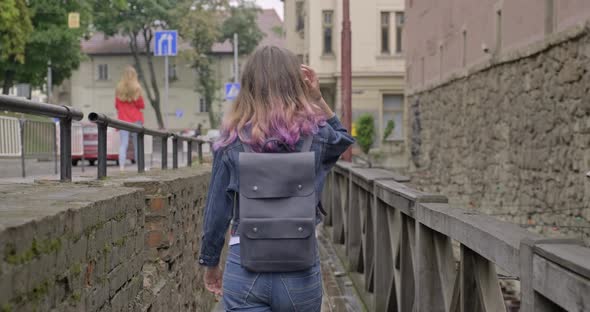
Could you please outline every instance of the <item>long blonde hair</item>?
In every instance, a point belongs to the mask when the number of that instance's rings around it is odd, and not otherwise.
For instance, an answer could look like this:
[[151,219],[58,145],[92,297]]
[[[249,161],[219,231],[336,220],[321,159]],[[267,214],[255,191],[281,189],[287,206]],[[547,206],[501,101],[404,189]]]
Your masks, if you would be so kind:
[[138,99],[141,95],[142,91],[138,78],[137,73],[132,66],[127,66],[124,70],[120,80],[117,85],[116,90],[116,95],[118,99],[124,102],[132,102]]
[[317,132],[320,125],[325,124],[326,118],[320,107],[310,100],[310,96],[301,71],[301,64],[298,58],[288,50],[274,46],[264,46],[254,52],[245,65],[241,80],[241,89],[235,103],[225,116],[220,140],[214,145],[216,149],[229,145],[239,138],[242,142],[251,146],[254,151],[270,151],[277,150],[279,144],[287,146],[292,149],[299,140],[302,135],[306,136]]

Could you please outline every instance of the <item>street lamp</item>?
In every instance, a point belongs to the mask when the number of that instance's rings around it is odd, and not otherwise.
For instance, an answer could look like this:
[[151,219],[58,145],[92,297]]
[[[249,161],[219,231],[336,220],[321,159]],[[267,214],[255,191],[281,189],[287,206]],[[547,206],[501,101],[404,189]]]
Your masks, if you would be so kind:
[[[352,71],[351,64],[351,32],[350,9],[350,4],[349,0],[343,0],[343,14],[341,40],[341,51],[342,55],[341,62],[342,81],[341,94],[344,126],[350,131],[352,130],[351,111],[352,82],[351,71]],[[342,157],[344,161],[352,162],[352,151],[349,147]]]

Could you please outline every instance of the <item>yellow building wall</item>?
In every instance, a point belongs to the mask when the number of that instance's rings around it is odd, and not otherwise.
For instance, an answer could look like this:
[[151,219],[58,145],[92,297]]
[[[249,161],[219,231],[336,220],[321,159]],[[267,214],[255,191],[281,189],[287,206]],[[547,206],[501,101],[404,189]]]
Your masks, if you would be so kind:
[[[115,92],[116,85],[125,66],[133,64],[133,58],[129,55],[118,55],[98,56],[94,55],[87,58],[73,74],[69,82],[71,91],[70,104],[82,110],[86,115],[92,112],[103,113],[111,117],[116,117],[116,111],[114,106]],[[169,82],[169,101],[166,108],[164,98],[164,59],[160,57],[153,57],[155,71],[160,93],[160,101],[167,128],[174,130],[195,129],[198,124],[202,124],[204,129],[209,129],[209,120],[208,113],[200,111],[200,95],[196,90],[196,73],[191,67],[188,61],[181,56],[170,57],[169,62],[176,65],[177,79]],[[215,78],[220,84],[217,96],[218,100],[213,103],[213,109],[219,116],[230,103],[223,100],[224,92],[224,84],[232,80],[233,57],[229,54],[217,56],[214,66],[215,72]],[[144,111],[145,125],[152,128],[158,128],[154,109],[152,108],[144,89],[144,96],[146,107]],[[98,64],[107,64],[109,79],[105,81],[97,80]],[[142,58],[142,67],[149,80],[149,71],[146,58]],[[182,112],[182,116],[177,116],[177,111]]]

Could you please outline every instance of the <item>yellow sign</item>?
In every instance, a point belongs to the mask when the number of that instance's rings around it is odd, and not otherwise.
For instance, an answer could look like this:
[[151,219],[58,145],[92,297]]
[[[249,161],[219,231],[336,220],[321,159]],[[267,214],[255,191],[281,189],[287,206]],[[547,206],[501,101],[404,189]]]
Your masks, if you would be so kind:
[[356,137],[357,136],[356,125],[355,123],[352,123],[351,135],[354,137]]
[[69,28],[76,28],[76,29],[80,27],[80,14],[76,12],[70,12],[68,16],[68,24]]

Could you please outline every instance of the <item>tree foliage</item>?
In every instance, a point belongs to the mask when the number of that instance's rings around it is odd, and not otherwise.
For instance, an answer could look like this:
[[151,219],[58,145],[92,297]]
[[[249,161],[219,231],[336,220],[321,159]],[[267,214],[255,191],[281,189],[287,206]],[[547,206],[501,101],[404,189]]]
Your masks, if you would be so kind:
[[[95,27],[109,36],[120,34],[128,37],[131,52],[134,59],[134,64],[146,95],[155,113],[159,127],[163,129],[164,125],[160,104],[160,92],[154,66],[151,46],[157,29],[168,29],[174,22],[174,12],[182,1],[178,0],[93,0]],[[141,63],[142,54],[146,57],[148,66],[147,75]]]
[[368,155],[371,148],[374,142],[375,131],[374,118],[371,114],[363,114],[358,118],[356,123],[357,135],[356,139],[358,144],[361,148],[362,152]]
[[257,22],[257,17],[261,10],[253,2],[240,0],[236,6],[231,6],[229,10],[230,12],[230,16],[224,20],[222,27],[223,39],[228,40],[233,43],[233,37],[234,33],[238,33],[238,50],[239,54],[249,54],[256,48],[265,35],[259,28]]
[[211,128],[216,128],[219,123],[219,118],[212,108],[214,103],[220,100],[216,95],[222,84],[212,66],[216,60],[211,48],[214,43],[228,40],[233,41],[233,34],[238,32],[239,40],[238,52],[242,55],[251,53],[258,45],[264,35],[257,25],[257,16],[260,10],[253,3],[246,1],[240,1],[236,5],[230,6],[228,1],[210,1],[188,1],[192,4],[188,8],[188,15],[181,5],[181,11],[185,14],[179,14],[178,25],[181,36],[191,44],[193,50],[185,52],[197,74],[197,80],[196,89],[204,99],[206,104]]
[[[77,69],[83,57],[80,48],[80,39],[84,35],[91,20],[90,7],[83,1],[72,1],[32,0],[26,1],[16,0],[16,4],[22,14],[23,20],[19,21],[23,30],[21,34],[26,40],[23,57],[18,61],[17,56],[0,59],[0,78],[3,82],[3,92],[7,93],[9,88],[16,82],[28,83],[35,87],[44,84],[47,73],[48,62],[51,61],[52,67],[52,80],[56,86],[70,77],[73,70]],[[75,29],[68,28],[68,15],[71,11],[80,13],[81,28]],[[33,28],[27,37],[28,26],[26,21],[27,11]],[[26,4],[26,11],[21,5]]]
[[206,3],[200,2],[194,5],[192,3],[188,9],[188,13],[179,12],[178,27],[180,34],[184,40],[188,41],[193,49],[188,51],[184,51],[184,56],[188,58],[197,74],[196,89],[204,99],[206,104],[211,128],[217,128],[218,120],[212,108],[212,104],[217,100],[215,97],[216,92],[220,86],[212,67],[212,63],[215,61],[211,51],[213,44],[218,41],[221,35],[220,28],[220,13],[219,9],[227,5],[223,3]]
[[25,0],[5,0],[0,2],[0,60],[10,60],[22,63],[24,62],[24,53],[28,37],[33,30],[29,12]]

